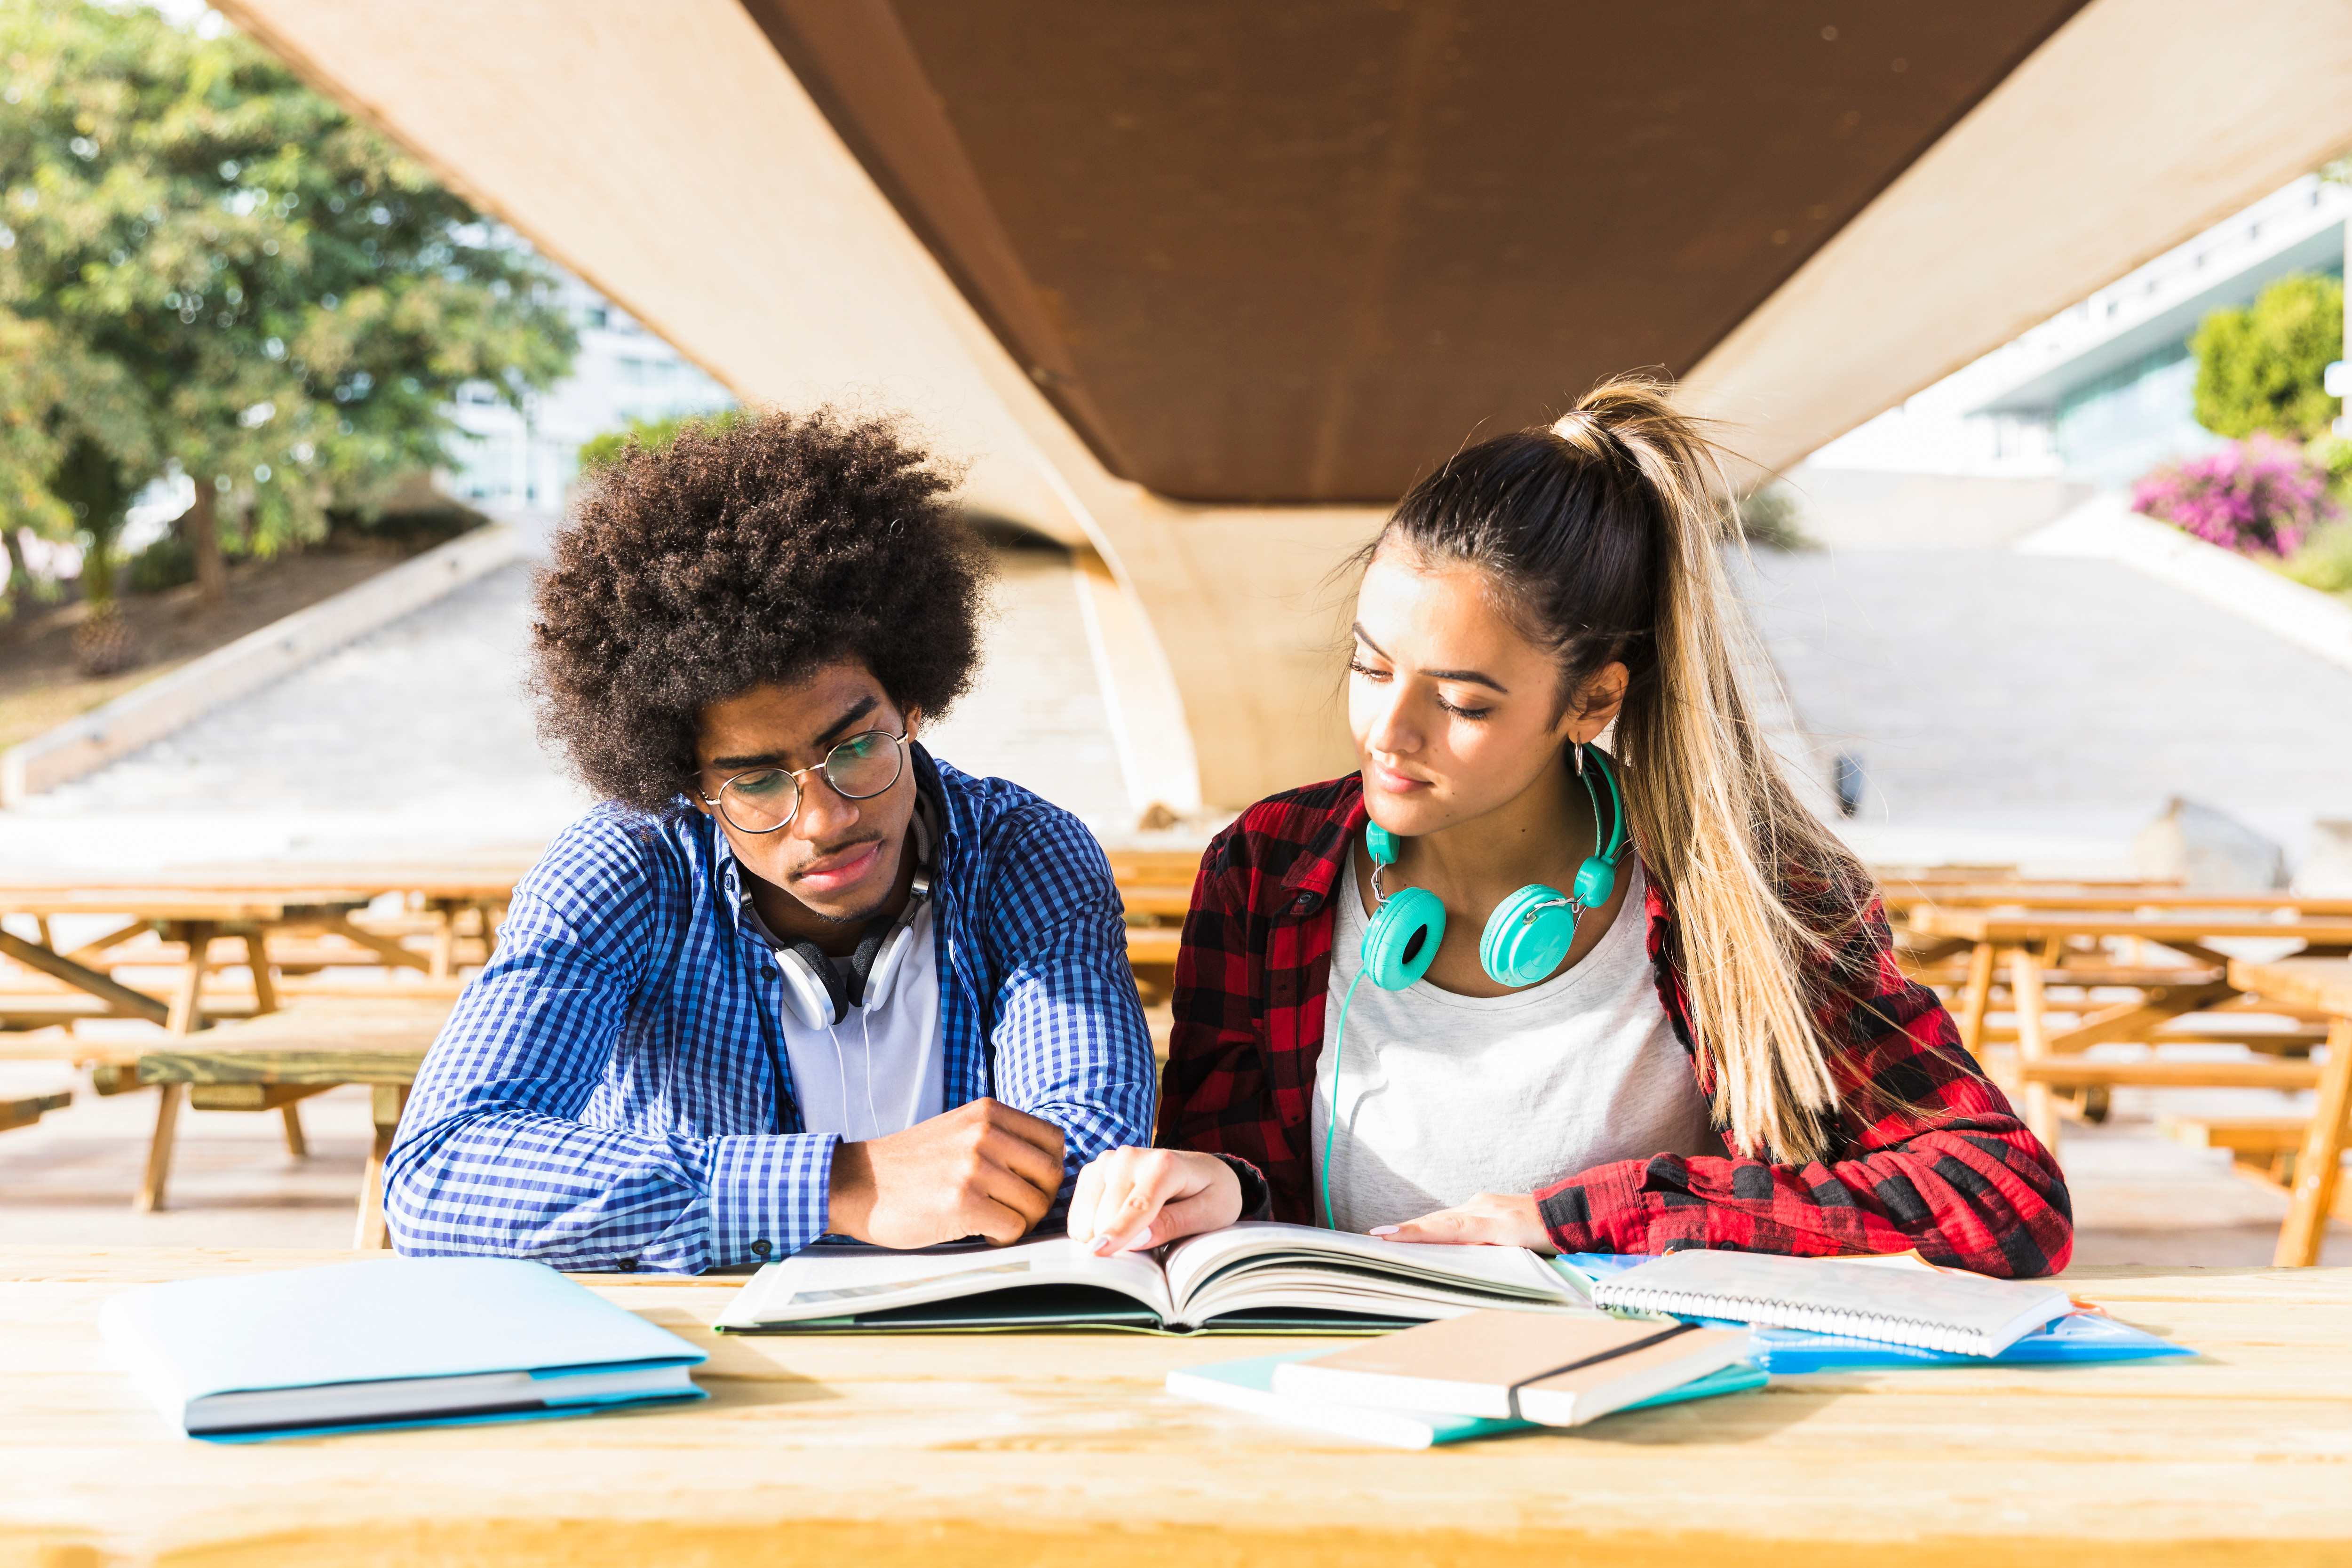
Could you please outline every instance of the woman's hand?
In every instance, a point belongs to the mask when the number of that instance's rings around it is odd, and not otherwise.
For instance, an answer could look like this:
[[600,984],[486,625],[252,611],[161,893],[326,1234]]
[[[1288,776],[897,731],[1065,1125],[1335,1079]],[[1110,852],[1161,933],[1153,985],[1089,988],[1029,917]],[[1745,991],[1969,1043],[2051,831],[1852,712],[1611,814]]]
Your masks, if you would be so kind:
[[1556,1253],[1533,1194],[1479,1194],[1460,1205],[1430,1214],[1397,1226],[1374,1227],[1369,1234],[1392,1241],[1523,1247],[1548,1256]]
[[1156,1247],[1175,1238],[1223,1227],[1240,1218],[1242,1196],[1239,1180],[1230,1166],[1213,1155],[1182,1151],[1123,1147],[1106,1152],[1079,1173],[1068,1215],[1068,1231],[1073,1239],[1092,1243],[1096,1256]]

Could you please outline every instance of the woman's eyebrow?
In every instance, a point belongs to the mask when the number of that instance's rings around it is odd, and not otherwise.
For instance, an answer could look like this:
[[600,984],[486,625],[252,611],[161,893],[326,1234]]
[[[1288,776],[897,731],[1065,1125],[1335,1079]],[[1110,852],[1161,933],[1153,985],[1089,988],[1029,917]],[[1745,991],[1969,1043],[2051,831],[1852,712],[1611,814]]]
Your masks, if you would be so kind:
[[[1477,684],[1487,688],[1501,695],[1509,695],[1509,688],[1493,678],[1476,670],[1423,670],[1416,672],[1424,679]],[[1391,657],[1365,633],[1360,622],[1351,626],[1352,634],[1376,655],[1385,659]]]

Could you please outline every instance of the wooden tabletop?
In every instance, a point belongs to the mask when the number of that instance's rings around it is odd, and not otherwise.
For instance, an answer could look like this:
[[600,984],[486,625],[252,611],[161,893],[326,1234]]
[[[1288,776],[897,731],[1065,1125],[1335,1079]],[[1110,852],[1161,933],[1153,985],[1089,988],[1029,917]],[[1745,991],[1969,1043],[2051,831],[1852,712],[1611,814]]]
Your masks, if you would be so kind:
[[397,862],[240,862],[138,871],[64,868],[0,870],[0,904],[14,910],[13,898],[23,895],[118,889],[247,893],[283,897],[316,889],[354,889],[365,900],[386,891],[415,892],[429,898],[502,902],[531,864],[527,859],[479,865],[409,864]]
[[2126,910],[2110,912],[1968,910],[1929,905],[1915,910],[1908,918],[1909,930],[1918,934],[2006,943],[2069,937],[2139,936],[2163,944],[2168,936],[2192,940],[2201,938],[2278,938],[2329,945],[2352,943],[2352,919],[2309,918],[2294,921],[2252,918],[2221,911],[2208,915],[2169,913],[2142,916]]
[[2292,957],[2266,962],[2232,961],[2228,969],[2231,984],[2268,999],[2305,1006],[2342,1017],[2352,1018],[2352,960]]
[[279,921],[310,910],[340,914],[366,905],[374,894],[350,888],[310,886],[276,894],[255,891],[209,890],[127,885],[120,888],[31,889],[0,889],[0,912],[41,916],[85,914],[127,915],[136,919],[224,921]]
[[1992,883],[1974,885],[1931,885],[1885,889],[1890,902],[1952,909],[1988,909],[2015,906],[2039,910],[2128,910],[2145,909],[2174,911],[2294,910],[2305,917],[2352,918],[2352,898],[2294,896],[2279,891],[2192,892],[2171,887],[2105,884],[2069,884]]
[[139,1072],[142,1082],[323,1084],[364,1083],[410,1084],[453,1006],[451,1000],[385,1000],[309,1001],[247,1020],[223,1024],[139,1052]]
[[718,1338],[704,1329],[735,1284],[606,1276],[601,1293],[707,1349],[706,1404],[580,1419],[371,1434],[229,1447],[178,1437],[115,1371],[94,1330],[100,1302],[132,1282],[332,1262],[357,1254],[12,1248],[0,1262],[0,1563],[372,1563],[739,1565],[774,1560],[877,1567],[1078,1563],[1167,1568],[1356,1563],[1871,1568],[2255,1563],[2273,1568],[2342,1563],[2352,1527],[2352,1269],[2081,1269],[2064,1281],[2126,1320],[2199,1348],[2197,1360],[2099,1367],[1931,1369],[1781,1379],[1764,1391],[1433,1452],[1377,1450],[1170,1398],[1160,1386],[1168,1369],[1318,1342],[1067,1335]]

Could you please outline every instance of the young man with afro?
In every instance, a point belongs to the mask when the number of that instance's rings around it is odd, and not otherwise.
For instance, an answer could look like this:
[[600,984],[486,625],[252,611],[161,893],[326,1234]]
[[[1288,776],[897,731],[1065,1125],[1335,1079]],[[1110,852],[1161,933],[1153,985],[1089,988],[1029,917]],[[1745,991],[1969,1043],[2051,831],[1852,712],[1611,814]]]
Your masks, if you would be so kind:
[[1078,820],[1013,784],[966,776],[931,756],[917,738],[972,681],[990,562],[949,497],[952,483],[890,423],[823,412],[691,428],[667,449],[633,448],[594,476],[538,584],[533,637],[542,731],[606,803],[568,827],[518,887],[493,959],[465,993],[422,1070],[387,1165],[387,1219],[404,1253],[528,1256],[567,1268],[691,1271],[781,1259],[828,1233],[906,1248],[975,1236],[1013,1242],[1065,1205],[1075,1173],[1105,1149],[1149,1142],[1154,1072],[1148,1034],[1126,958],[1122,907],[1102,850]]

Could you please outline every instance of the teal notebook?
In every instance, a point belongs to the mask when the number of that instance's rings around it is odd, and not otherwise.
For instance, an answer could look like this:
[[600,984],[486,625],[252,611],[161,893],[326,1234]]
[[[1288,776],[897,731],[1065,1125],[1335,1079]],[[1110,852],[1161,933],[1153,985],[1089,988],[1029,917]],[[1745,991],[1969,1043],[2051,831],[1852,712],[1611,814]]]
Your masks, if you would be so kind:
[[137,1288],[107,1300],[99,1321],[107,1343],[149,1399],[189,1436],[231,1441],[375,1427],[560,1415],[705,1396],[689,1377],[705,1352],[538,1263],[512,1258],[391,1258],[317,1268],[197,1279]]
[[[1165,1380],[1167,1390],[1177,1396],[1239,1410],[1281,1423],[1389,1447],[1421,1448],[1529,1430],[1563,1430],[1524,1420],[1474,1417],[1338,1405],[1278,1394],[1273,1390],[1274,1373],[1280,1364],[1328,1353],[1318,1348],[1210,1363],[1170,1372]],[[1623,1408],[1636,1410],[1762,1387],[1769,1379],[1761,1371],[1740,1363]]]

